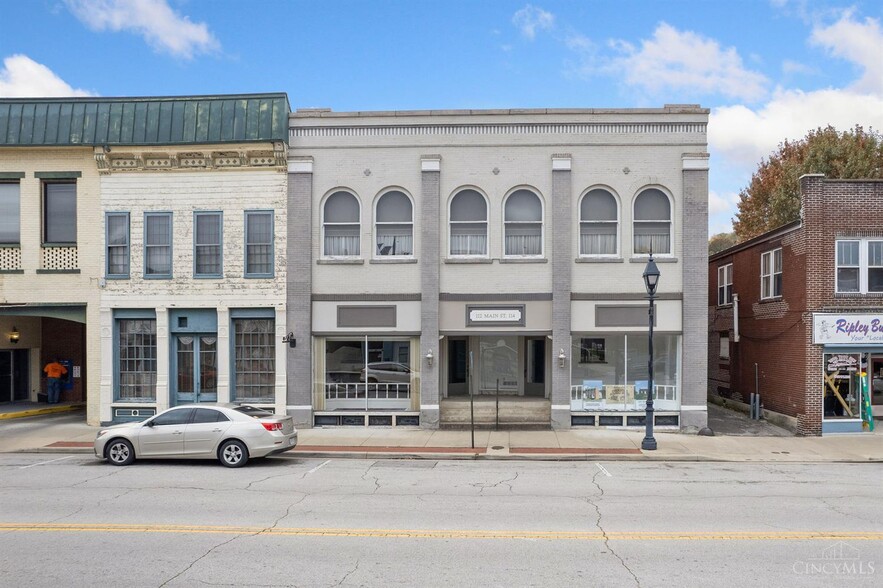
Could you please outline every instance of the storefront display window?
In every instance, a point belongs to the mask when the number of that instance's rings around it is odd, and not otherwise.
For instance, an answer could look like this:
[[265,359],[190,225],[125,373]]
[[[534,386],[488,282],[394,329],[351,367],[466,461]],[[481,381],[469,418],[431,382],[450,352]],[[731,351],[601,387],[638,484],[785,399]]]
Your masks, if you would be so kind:
[[[649,384],[647,336],[643,334],[614,334],[600,335],[574,337],[573,357],[580,359],[572,363],[571,376],[571,411],[645,411]],[[679,409],[678,376],[678,335],[658,334],[654,336],[654,402],[656,410],[675,410]]]
[[324,353],[316,354],[320,365],[317,372],[325,374],[320,384],[322,396],[318,409],[331,410],[409,410],[415,395],[418,375],[413,367],[419,364],[411,354],[420,347],[409,339],[362,337],[343,339],[331,338],[319,340],[318,344],[324,348]]
[[823,409],[824,419],[856,419],[861,418],[860,406],[861,398],[861,385],[860,374],[861,358],[860,354],[837,353],[824,355],[825,372],[823,378],[824,392]]

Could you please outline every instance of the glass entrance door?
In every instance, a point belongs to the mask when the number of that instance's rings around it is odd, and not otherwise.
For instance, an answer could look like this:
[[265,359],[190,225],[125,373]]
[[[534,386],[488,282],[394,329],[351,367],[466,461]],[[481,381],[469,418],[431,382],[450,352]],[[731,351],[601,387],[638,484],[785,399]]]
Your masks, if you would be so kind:
[[525,396],[545,397],[546,391],[546,337],[529,337],[525,339]]
[[176,383],[176,404],[217,401],[217,338],[215,334],[209,335],[191,335],[175,337]]
[[495,394],[498,390],[500,394],[519,394],[520,386],[519,353],[518,349],[520,336],[504,336],[482,336],[478,338],[479,346],[479,394]]
[[12,351],[0,350],[0,403],[5,402],[9,402],[12,400],[13,382],[12,357]]
[[447,396],[468,395],[467,373],[468,365],[468,340],[464,336],[463,338],[448,338],[447,355]]
[[871,372],[869,381],[873,416],[878,417],[883,417],[883,356],[872,356],[870,361],[871,365]]

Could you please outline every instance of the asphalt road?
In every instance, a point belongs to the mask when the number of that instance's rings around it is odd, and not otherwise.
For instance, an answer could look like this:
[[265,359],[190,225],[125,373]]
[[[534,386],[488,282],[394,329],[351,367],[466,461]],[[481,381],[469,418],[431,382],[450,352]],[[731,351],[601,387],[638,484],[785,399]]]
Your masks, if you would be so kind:
[[122,469],[84,455],[0,454],[0,586],[565,586],[870,586],[883,584],[883,466],[876,464],[799,465],[686,463],[372,460],[270,458],[236,471],[210,462],[140,462]]

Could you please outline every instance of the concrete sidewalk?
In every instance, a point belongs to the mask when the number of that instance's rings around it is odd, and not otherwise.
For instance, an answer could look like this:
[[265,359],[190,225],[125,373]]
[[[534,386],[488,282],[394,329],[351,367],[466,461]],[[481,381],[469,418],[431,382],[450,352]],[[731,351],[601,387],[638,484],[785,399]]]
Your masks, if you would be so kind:
[[[708,437],[665,431],[656,431],[657,451],[641,451],[643,430],[599,429],[574,429],[566,431],[476,431],[474,448],[470,431],[462,431],[354,427],[300,429],[298,447],[284,456],[368,458],[474,459],[589,460],[761,462],[883,462],[883,433],[818,437],[721,435]],[[14,420],[0,421],[0,452],[92,453],[92,443],[99,428],[86,425],[81,412]]]

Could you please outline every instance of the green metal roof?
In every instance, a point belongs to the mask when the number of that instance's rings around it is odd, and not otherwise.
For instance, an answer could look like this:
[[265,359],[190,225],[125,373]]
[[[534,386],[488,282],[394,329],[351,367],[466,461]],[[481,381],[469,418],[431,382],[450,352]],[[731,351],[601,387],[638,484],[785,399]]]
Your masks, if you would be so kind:
[[176,97],[104,98],[48,98],[0,99],[0,146],[24,146],[175,145],[272,141],[287,141],[290,106],[286,93]]

